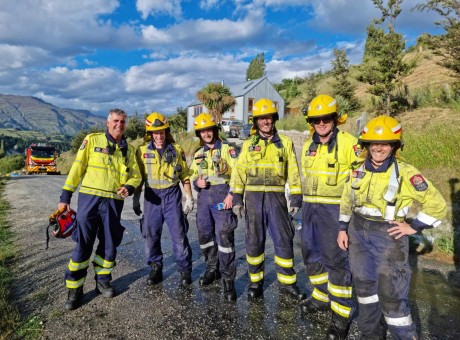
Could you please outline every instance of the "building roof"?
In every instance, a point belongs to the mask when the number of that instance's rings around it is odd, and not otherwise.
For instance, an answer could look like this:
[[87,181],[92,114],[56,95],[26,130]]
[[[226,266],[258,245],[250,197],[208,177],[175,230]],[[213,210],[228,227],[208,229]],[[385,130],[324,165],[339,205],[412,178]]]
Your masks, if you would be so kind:
[[[265,79],[266,79],[265,75],[264,77],[253,80],[245,81],[245,82],[227,86],[230,90],[232,94],[235,98],[244,96],[244,95],[255,87]],[[199,105],[202,103],[197,100],[194,101],[194,102],[188,105],[188,107]]]

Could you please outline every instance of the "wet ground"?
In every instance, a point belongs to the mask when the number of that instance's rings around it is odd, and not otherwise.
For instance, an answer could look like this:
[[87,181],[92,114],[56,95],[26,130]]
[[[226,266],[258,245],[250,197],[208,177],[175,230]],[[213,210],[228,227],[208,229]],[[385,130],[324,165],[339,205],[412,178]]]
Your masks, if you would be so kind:
[[[237,268],[236,288],[238,297],[236,303],[228,302],[223,299],[220,281],[204,288],[199,286],[198,279],[206,269],[198,244],[194,212],[190,217],[189,237],[193,252],[193,284],[187,288],[179,287],[179,275],[173,258],[169,233],[165,224],[163,233],[164,271],[164,281],[149,290],[146,285],[146,278],[150,269],[145,265],[143,240],[139,231],[138,217],[131,210],[131,199],[127,200],[121,222],[127,228],[117,258],[117,265],[113,273],[113,285],[118,293],[117,297],[108,300],[95,293],[91,267],[85,286],[84,305],[71,313],[62,311],[66,296],[63,274],[73,248],[72,240],[52,240],[49,251],[44,251],[44,230],[47,216],[55,209],[64,176],[31,176],[9,181],[6,196],[12,205],[10,217],[12,228],[16,233],[20,252],[15,265],[15,296],[24,319],[36,316],[42,321],[42,337],[46,339],[132,339],[136,338],[149,339],[323,339],[330,320],[330,314],[326,312],[315,315],[302,315],[297,302],[286,296],[279,294],[273,257],[273,245],[269,238],[266,248],[266,273],[263,299],[249,301],[247,297],[248,278],[244,247],[244,226],[241,221],[236,232]],[[412,260],[413,276],[410,296],[413,318],[417,324],[421,339],[460,339],[460,291],[449,278],[454,271],[453,266],[414,256]],[[301,260],[298,235],[295,238],[295,268],[298,273],[298,286],[307,293],[311,291]],[[348,339],[359,339],[355,321]],[[24,206],[35,212],[30,219],[24,218]]]

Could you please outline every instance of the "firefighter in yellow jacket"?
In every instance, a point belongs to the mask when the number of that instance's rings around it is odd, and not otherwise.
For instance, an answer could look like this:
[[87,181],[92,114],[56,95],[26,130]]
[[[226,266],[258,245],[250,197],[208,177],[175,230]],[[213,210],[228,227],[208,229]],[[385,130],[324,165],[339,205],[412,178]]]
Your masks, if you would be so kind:
[[126,127],[126,113],[119,109],[114,109],[109,112],[106,132],[89,134],[83,141],[64,185],[58,206],[60,210],[69,209],[72,195],[81,183],[78,200],[77,226],[71,237],[77,242],[65,275],[66,285],[69,290],[65,309],[72,310],[80,306],[83,299],[83,285],[85,281],[96,236],[99,241],[93,262],[96,282],[96,291],[109,298],[114,296],[115,292],[110,283],[118,247],[122,240],[124,228],[120,223],[121,214],[125,197],[132,194],[141,181],[140,173],[136,160],[134,148],[128,144],[123,135]]
[[200,247],[206,263],[206,271],[199,281],[200,285],[205,286],[210,284],[221,277],[223,282],[225,299],[229,301],[236,301],[236,293],[234,282],[236,274],[235,257],[235,246],[234,231],[237,226],[237,217],[232,211],[232,196],[229,192],[229,183],[232,170],[236,164],[237,154],[235,148],[223,142],[219,137],[219,130],[213,117],[208,113],[202,113],[196,117],[194,124],[195,133],[200,140],[200,148],[195,152],[190,169],[191,175],[190,179],[195,189],[198,193],[196,218]]
[[[145,241],[145,248],[146,262],[152,268],[146,283],[150,286],[163,281],[163,254],[161,246],[161,238],[164,221],[168,225],[177,267],[181,275],[180,283],[183,287],[190,285],[192,281],[191,277],[192,265],[191,259],[192,251],[187,237],[188,227],[187,215],[193,210],[194,204],[189,177],[189,171],[183,150],[174,140],[170,132],[170,127],[166,118],[160,113],[154,112],[146,118],[146,132],[150,140],[147,144],[140,146],[137,151],[137,159],[145,186],[144,197],[144,215],[141,221],[141,231]],[[140,216],[141,212],[139,201],[142,185],[136,189],[133,201],[134,212]],[[182,203],[182,192],[179,183],[183,184],[186,198],[184,207]]]
[[[248,289],[248,297],[253,298],[259,297],[263,294],[264,272],[264,254],[267,229],[273,239],[275,251],[275,261],[280,291],[300,300],[306,298],[296,285],[296,273],[294,269],[293,239],[295,232],[289,213],[293,215],[297,212],[301,205],[301,188],[299,172],[292,140],[276,131],[275,124],[279,117],[276,106],[271,100],[263,98],[256,102],[253,108],[253,124],[252,135],[243,143],[236,167],[232,174],[231,183],[231,190],[233,194],[234,212],[241,217],[243,210],[243,194],[245,194],[246,240],[246,258],[248,263],[250,283]],[[285,184],[289,185],[291,196],[289,212],[285,193]]]
[[[411,318],[408,300],[411,272],[408,262],[409,236],[426,229],[439,226],[446,215],[446,202],[436,189],[415,167],[398,159],[397,152],[403,146],[401,125],[395,119],[388,116],[380,116],[368,122],[359,139],[366,152],[366,157],[360,166],[353,173],[343,192],[340,211],[341,230],[337,240],[339,245],[343,250],[349,247],[350,263],[359,306],[358,326],[364,338],[375,339],[385,338],[381,321],[382,312],[393,339],[417,339],[416,327]],[[419,202],[421,207],[415,219],[409,224],[406,220],[406,216],[414,200]]]
[[355,153],[356,149],[357,139],[349,133],[339,130],[337,126],[346,122],[346,115],[338,115],[336,100],[331,96],[322,94],[314,98],[309,105],[305,118],[312,128],[313,134],[305,143],[302,150],[301,167],[304,178],[302,190],[303,195],[302,214],[301,245],[303,258],[307,274],[313,287],[312,295],[305,300],[301,302],[302,311],[308,313],[331,308],[333,317],[328,332],[328,339],[344,339],[348,332],[354,308],[352,296],[351,273],[348,260],[348,251],[340,249],[336,242],[339,226],[338,220],[339,216],[340,201],[347,176],[351,165],[357,158]]

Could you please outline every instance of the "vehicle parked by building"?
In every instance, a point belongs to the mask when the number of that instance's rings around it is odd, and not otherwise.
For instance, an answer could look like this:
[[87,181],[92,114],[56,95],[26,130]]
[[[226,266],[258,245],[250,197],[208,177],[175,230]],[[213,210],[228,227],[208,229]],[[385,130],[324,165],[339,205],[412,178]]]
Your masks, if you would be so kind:
[[239,136],[240,129],[242,128],[244,124],[242,121],[236,120],[223,120],[221,123],[223,132],[224,132],[230,137],[231,137],[235,138]]
[[240,129],[239,134],[239,139],[243,140],[248,138],[250,135],[250,131],[253,125],[254,124],[244,124],[242,128]]

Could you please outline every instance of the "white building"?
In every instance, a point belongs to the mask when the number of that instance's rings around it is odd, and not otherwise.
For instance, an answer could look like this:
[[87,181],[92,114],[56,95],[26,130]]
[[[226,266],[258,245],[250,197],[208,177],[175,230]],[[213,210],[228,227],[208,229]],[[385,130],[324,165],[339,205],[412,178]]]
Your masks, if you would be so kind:
[[[228,120],[239,120],[248,123],[250,117],[252,117],[252,109],[255,102],[262,98],[267,98],[273,101],[277,105],[279,117],[280,119],[284,117],[284,113],[285,101],[266,77],[261,78],[234,85],[228,86],[237,103],[230,109],[224,113],[222,118]],[[196,116],[203,112],[207,112],[207,108],[198,101],[195,101],[187,107],[187,130],[190,131],[193,129],[193,123]]]

